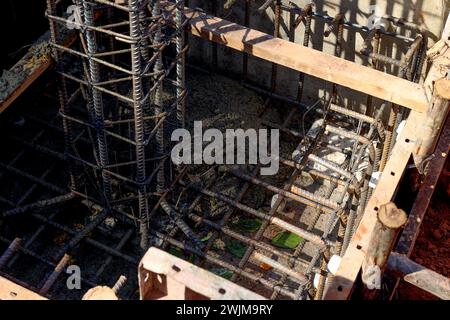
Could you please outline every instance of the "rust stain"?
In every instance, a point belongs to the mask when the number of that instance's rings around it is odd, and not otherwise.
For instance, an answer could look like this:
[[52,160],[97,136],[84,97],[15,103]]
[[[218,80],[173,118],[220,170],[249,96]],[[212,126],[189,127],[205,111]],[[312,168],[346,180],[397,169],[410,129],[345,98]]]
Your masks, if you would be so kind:
[[359,241],[360,239],[361,241],[362,236],[367,233],[368,230],[367,229],[362,223],[355,234],[355,239]]

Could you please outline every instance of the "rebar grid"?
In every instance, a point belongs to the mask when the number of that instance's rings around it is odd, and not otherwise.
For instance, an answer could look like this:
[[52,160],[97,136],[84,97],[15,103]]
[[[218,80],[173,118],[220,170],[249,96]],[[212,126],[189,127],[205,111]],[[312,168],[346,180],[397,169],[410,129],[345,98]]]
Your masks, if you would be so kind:
[[[0,267],[11,267],[18,258],[17,252],[31,257],[50,268],[48,275],[35,286],[27,286],[47,295],[71,257],[76,255],[81,241],[108,255],[107,259],[98,269],[93,279],[82,279],[89,286],[94,286],[113,257],[135,266],[140,255],[126,255],[121,250],[132,237],[132,230],[138,225],[140,236],[139,247],[144,251],[152,243],[167,249],[178,248],[184,250],[183,256],[207,268],[215,265],[232,271],[231,280],[248,287],[248,280],[262,286],[250,288],[272,298],[321,299],[326,286],[333,276],[326,267],[332,255],[342,255],[370,196],[369,179],[378,169],[385,141],[384,128],[380,120],[381,110],[364,114],[348,110],[339,97],[339,88],[333,84],[331,99],[300,110],[305,82],[304,75],[300,74],[297,98],[281,123],[262,118],[265,126],[279,128],[281,132],[298,142],[297,152],[290,158],[280,158],[280,163],[288,172],[280,184],[258,177],[259,168],[209,168],[199,175],[213,173],[213,178],[203,183],[192,182],[186,175],[187,167],[171,168],[168,158],[167,132],[185,125],[185,102],[187,93],[185,81],[185,56],[187,49],[184,28],[188,22],[183,15],[184,1],[176,1],[172,9],[162,8],[159,0],[129,0],[127,6],[104,0],[77,0],[84,21],[78,26],[79,39],[75,47],[65,48],[58,37],[59,27],[67,23],[67,18],[58,15],[55,0],[48,0],[48,14],[59,77],[60,115],[63,121],[63,129],[38,119],[32,119],[52,130],[64,133],[64,153],[37,142],[43,129],[30,142],[18,136],[16,140],[34,152],[69,163],[70,187],[66,188],[48,181],[46,177],[55,167],[36,176],[14,167],[19,154],[9,163],[0,163],[3,170],[33,182],[20,201],[0,198],[8,209],[3,214],[4,219],[16,217],[26,213],[41,224],[21,245],[18,239],[0,238],[9,247],[0,259]],[[333,18],[313,11],[313,4],[301,9],[285,5],[280,1],[267,1],[266,6],[275,3],[275,36],[279,36],[282,9],[298,13],[296,25],[305,24],[304,46],[309,46],[312,18],[324,19],[331,24],[326,33],[337,31],[336,54],[340,57],[344,26],[364,30],[339,16]],[[401,76],[416,81],[421,69],[424,38],[412,39],[378,30],[378,35],[394,37],[411,43],[411,48],[401,62],[385,59],[376,53],[368,55],[374,60],[401,66]],[[82,199],[84,204],[92,210],[92,216],[81,230],[76,230],[56,221],[57,212],[48,216],[38,212],[47,212],[55,206],[63,207],[75,198]],[[30,249],[37,238],[49,227],[68,235],[69,239],[49,258]],[[91,237],[93,233],[103,230],[103,221],[111,217],[130,228],[114,238],[117,244],[113,247]],[[271,228],[295,234],[303,239],[294,249],[280,249],[268,241],[267,233]],[[216,247],[217,242],[230,239],[243,243],[246,250],[237,261]],[[265,111],[272,108],[277,98],[277,65],[273,63],[270,90],[252,87],[266,94]],[[254,190],[271,194],[273,202],[266,210],[247,204]],[[307,207],[313,211],[313,217],[307,225],[287,216],[285,210],[287,203],[302,213]],[[198,206],[208,199],[215,199],[229,209],[216,218]],[[298,185],[298,180],[305,174],[326,186],[323,196]],[[236,231],[234,219],[243,217],[260,220],[260,228],[251,232]],[[216,183],[236,179],[241,187],[233,197],[214,190]],[[36,187],[47,189],[51,199],[26,201]],[[345,162],[335,163],[322,157],[330,152],[338,152],[345,156]],[[329,138],[334,135],[351,145],[351,149],[329,144]],[[248,56],[243,54],[243,77],[247,80]],[[245,25],[250,23],[250,1],[246,1]],[[163,97],[164,90],[172,90],[174,99]],[[213,51],[213,64],[217,66],[217,45]],[[315,131],[309,128],[316,119],[321,119]],[[325,221],[320,231],[316,225],[322,217]],[[211,231],[213,235],[205,240],[202,235]]]
[[[241,242],[248,246],[247,250],[240,262],[233,265],[234,276],[231,280],[238,280],[238,275],[252,280],[255,275],[245,271],[251,259],[269,265],[281,273],[283,277],[280,283],[271,282],[267,279],[257,281],[267,288],[273,290],[273,298],[277,297],[278,293],[283,292],[283,296],[307,298],[307,292],[312,290],[311,276],[317,273],[325,277],[329,276],[327,270],[320,270],[320,266],[316,265],[323,253],[328,252],[328,256],[322,259],[329,259],[330,250],[334,253],[340,254],[338,247],[342,246],[341,241],[347,242],[352,233],[355,214],[349,219],[348,215],[358,207],[360,195],[349,196],[350,179],[344,182],[345,188],[341,197],[341,205],[297,187],[292,188],[292,183],[311,158],[308,154],[317,149],[313,143],[310,151],[303,155],[303,163],[285,161],[288,167],[293,169],[291,177],[284,190],[261,180],[253,175],[234,170],[227,171],[227,175],[238,177],[246,182],[243,189],[237,193],[237,200],[220,192],[216,192],[207,187],[203,187],[196,184],[190,184],[180,179],[180,183],[183,188],[189,188],[196,191],[209,198],[214,198],[228,205],[231,210],[217,222],[212,221],[207,212],[192,213],[192,207],[186,215],[198,224],[207,226],[221,233],[220,237],[226,236]],[[311,232],[317,220],[313,219],[313,223],[305,229],[284,220],[278,208],[282,201],[282,197],[292,200],[297,204],[309,206],[329,217],[326,230],[322,236]],[[289,253],[281,251],[262,238],[269,224],[298,235],[304,239],[302,246]],[[257,210],[243,203],[243,195],[248,190],[249,184],[254,187],[259,186],[273,192],[279,198],[268,212]],[[246,216],[255,217],[263,221],[261,228],[250,236],[237,232],[230,225],[230,219],[237,210]],[[218,264],[217,259],[213,256],[224,257],[223,252],[219,253],[209,245],[202,254],[188,246],[181,246],[174,237],[174,235],[160,233],[156,234],[174,246],[198,255],[209,263]],[[308,242],[317,246],[318,255],[311,257],[309,261],[299,257],[303,247]],[[286,290],[285,283],[288,277],[302,280],[297,295],[292,291]],[[341,224],[345,234],[340,234],[341,239],[337,240],[328,239],[337,223]],[[357,141],[360,145],[359,150],[364,150],[368,144],[361,144],[359,139],[351,134],[346,134],[348,139]],[[287,259],[288,266],[270,259],[270,255]],[[374,163],[371,164],[364,175],[370,177]],[[372,128],[369,132],[372,139],[379,139]],[[362,158],[359,156],[355,166],[361,163]],[[367,119],[374,124],[378,121]],[[369,161],[374,162],[375,158],[373,156]],[[335,190],[335,186],[332,185],[331,192]],[[363,178],[359,184],[364,184]],[[316,297],[321,299],[321,293]],[[327,178],[332,181],[333,176]],[[229,269],[229,264],[225,266],[221,265]],[[317,138],[311,141],[318,142]],[[363,212],[358,210],[358,215]],[[323,288],[318,289],[323,293]]]
[[[90,222],[90,227],[79,230],[66,222],[57,222],[63,216],[61,212],[70,209],[76,197],[72,192],[66,194],[32,202],[37,197],[48,197],[49,193],[54,195],[68,192],[68,190],[55,184],[55,175],[60,178],[59,174],[64,170],[59,166],[51,166],[43,172],[48,174],[44,178],[42,174],[37,176],[18,169],[2,172],[3,182],[11,178],[6,175],[14,174],[25,179],[23,183],[27,188],[22,196],[13,200],[1,198],[2,208],[9,207],[13,208],[2,212],[2,219],[20,224],[22,219],[31,212],[31,222],[27,220],[29,225],[41,225],[35,230],[28,230],[20,231],[24,241],[19,242],[17,238],[7,238],[11,231],[7,228],[2,230],[1,243],[9,245],[9,249],[2,254],[1,263],[2,274],[18,283],[34,283],[34,285],[27,285],[30,289],[50,297],[55,293],[50,291],[58,278],[66,278],[61,276],[71,258],[82,259],[83,253],[77,249],[81,240],[99,253],[107,255],[107,259],[100,268],[95,278],[80,278],[84,287],[92,287],[97,285],[105,269],[112,261],[108,257],[119,259],[130,265],[133,272],[137,265],[139,259],[120,252],[124,241],[130,241],[130,231],[124,235],[120,242],[121,246],[111,247],[100,241],[94,239],[89,236],[97,225],[96,221]],[[49,147],[39,143],[56,142],[48,139],[49,131],[56,130],[64,130],[55,127],[48,121],[48,126],[42,130],[38,129],[30,140],[37,144],[26,145],[16,154],[12,153],[8,168],[14,163],[19,164],[42,156],[46,159],[41,167],[45,168],[45,164],[58,160],[64,159],[63,154],[53,151],[49,152]],[[29,280],[25,282],[10,275],[13,274],[21,274],[19,266],[26,263],[28,270],[33,270],[32,274],[40,275],[41,270],[49,270],[48,274],[43,273],[44,279],[29,279],[29,273],[22,274]],[[49,248],[52,246],[44,239],[50,234],[58,234],[68,240],[58,248],[42,250],[42,245]],[[87,222],[91,220],[92,211],[86,205],[85,210]],[[14,136],[7,136],[11,141],[24,139]],[[33,116],[25,118],[37,120]],[[37,188],[38,193],[32,192]],[[30,203],[22,206],[23,202]],[[10,227],[15,226],[11,222]]]

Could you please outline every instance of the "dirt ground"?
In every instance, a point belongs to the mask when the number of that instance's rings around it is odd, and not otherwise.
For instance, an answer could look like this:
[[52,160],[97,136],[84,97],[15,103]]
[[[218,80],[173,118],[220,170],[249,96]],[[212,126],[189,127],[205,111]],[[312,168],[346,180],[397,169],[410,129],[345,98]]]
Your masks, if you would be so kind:
[[[424,220],[413,252],[411,258],[416,262],[447,277],[450,277],[450,181],[450,161],[447,161],[446,168],[442,174],[439,181]],[[403,281],[400,284],[396,294],[396,299],[407,300],[434,300],[439,299]]]

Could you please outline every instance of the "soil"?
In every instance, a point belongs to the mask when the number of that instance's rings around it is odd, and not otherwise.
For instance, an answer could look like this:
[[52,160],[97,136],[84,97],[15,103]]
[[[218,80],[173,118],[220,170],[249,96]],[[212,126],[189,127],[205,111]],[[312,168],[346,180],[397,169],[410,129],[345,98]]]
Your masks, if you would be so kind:
[[[447,161],[446,168],[441,175],[431,202],[426,214],[413,252],[411,256],[412,260],[446,277],[450,277],[450,180],[450,161]],[[438,300],[434,296],[403,281],[401,281],[398,289],[396,298],[404,300]]]

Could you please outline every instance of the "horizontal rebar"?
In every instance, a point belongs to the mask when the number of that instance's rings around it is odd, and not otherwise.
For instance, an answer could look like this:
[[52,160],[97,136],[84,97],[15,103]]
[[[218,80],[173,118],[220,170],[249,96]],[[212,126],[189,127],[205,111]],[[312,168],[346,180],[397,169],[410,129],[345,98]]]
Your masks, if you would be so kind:
[[43,209],[66,202],[75,198],[75,194],[71,193],[70,193],[63,195],[48,199],[38,201],[21,207],[16,208],[3,212],[3,217],[6,217],[15,215],[36,209]]
[[[242,242],[248,245],[252,245],[261,250],[267,251],[276,256],[281,257],[285,259],[290,263],[294,264],[294,267],[298,265],[304,268],[308,267],[308,263],[299,258],[296,258],[284,251],[279,250],[261,241],[257,241],[251,238],[234,231],[228,227],[222,226],[210,220],[200,216],[194,213],[192,213],[187,216],[195,222],[203,223],[210,227],[214,228],[215,230],[223,232],[226,235]],[[314,268],[314,272],[319,273],[322,271],[318,268]]]
[[199,188],[195,186],[189,186],[183,182],[179,182],[184,186],[191,188],[211,197],[218,199],[226,203],[265,221],[272,223],[283,229],[287,230],[319,246],[334,245],[331,241],[323,239],[316,235],[306,231],[287,222],[279,218],[271,216],[265,213],[254,209],[248,206],[241,203],[237,202],[230,198],[222,194],[214,192],[210,190]]
[[66,194],[68,190],[59,187],[54,184],[48,182],[34,176],[28,173],[6,164],[2,162],[0,162],[0,167],[1,167],[10,172],[23,177],[50,190],[60,194]]
[[19,248],[22,240],[19,238],[15,238],[9,245],[5,252],[0,256],[0,269],[2,269],[6,264]]
[[335,210],[340,210],[341,208],[339,204],[329,199],[327,199],[297,187],[293,187],[288,191],[279,188],[257,178],[248,175],[240,171],[232,170],[231,173],[236,176],[240,178],[251,182],[256,185],[261,186],[277,194],[281,194],[285,197],[290,199],[318,209],[322,209],[325,213],[331,213]]
[[261,254],[257,252],[254,252],[252,256],[252,257],[260,262],[265,264],[284,273],[293,278],[301,282],[299,283],[301,284],[305,284],[309,282],[309,279],[303,274],[296,272],[292,269],[285,266],[280,263]]

